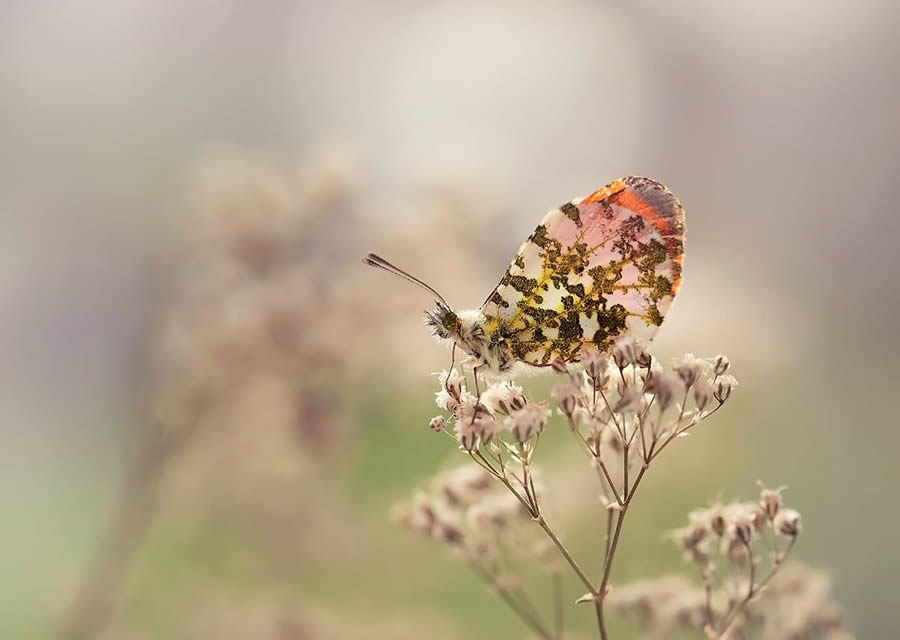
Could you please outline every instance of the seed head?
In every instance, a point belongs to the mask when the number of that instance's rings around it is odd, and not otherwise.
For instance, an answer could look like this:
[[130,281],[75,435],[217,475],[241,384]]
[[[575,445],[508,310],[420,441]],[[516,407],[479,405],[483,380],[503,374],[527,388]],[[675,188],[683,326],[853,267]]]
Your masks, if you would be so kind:
[[699,380],[704,377],[709,366],[707,362],[697,357],[692,353],[688,353],[674,366],[674,371],[679,375],[686,386],[691,387]]
[[624,335],[617,339],[613,347],[612,352],[613,359],[617,367],[621,369],[631,364],[642,366],[649,366],[650,362],[650,358],[645,348],[637,343],[632,335]]
[[486,470],[476,464],[462,466],[439,474],[431,482],[431,490],[434,495],[441,496],[450,507],[464,507],[472,504],[483,498],[484,494],[492,487],[492,479]]
[[435,395],[435,401],[438,407],[451,413],[456,413],[464,392],[464,381],[456,368],[449,372],[445,370],[435,374],[439,381],[439,390]]
[[559,407],[566,416],[571,417],[577,406],[579,393],[577,388],[570,382],[564,382],[558,384],[553,387],[551,394],[556,401]]
[[642,408],[643,392],[635,386],[630,385],[623,388],[620,396],[612,410],[617,413],[636,413]]
[[743,543],[746,545],[750,544],[752,533],[752,520],[749,518],[742,518],[733,524],[735,536]]
[[762,488],[760,495],[760,505],[769,520],[773,522],[783,505],[782,491],[786,488],[782,486],[776,489],[772,489]]
[[430,422],[430,428],[432,431],[439,432],[444,430],[445,426],[445,420],[444,416],[439,415],[432,418]]
[[466,517],[470,526],[477,530],[483,530],[489,527],[502,528],[509,526],[515,519],[523,517],[523,506],[511,493],[503,493],[486,496],[467,510]]
[[721,376],[728,372],[730,368],[730,362],[727,356],[720,354],[716,356],[714,363],[713,371],[716,376]]
[[703,411],[712,399],[713,398],[714,390],[710,382],[705,377],[701,377],[693,386],[693,394],[696,407],[698,411]]
[[725,533],[727,528],[727,524],[723,515],[720,510],[717,509],[714,513],[711,514],[710,521],[710,528],[720,539]]
[[573,422],[578,426],[588,426],[595,422],[594,418],[589,410],[583,406],[579,405],[574,410],[571,417]]
[[801,516],[795,509],[782,509],[776,516],[773,524],[776,530],[781,534],[788,537],[796,537],[801,532]]
[[521,387],[512,382],[507,381],[492,385],[485,390],[481,397],[481,402],[491,413],[507,415],[513,411],[520,409],[527,403],[525,396]]
[[680,377],[671,373],[666,372],[654,374],[648,381],[645,392],[655,394],[660,410],[664,410],[670,406],[675,399],[682,396],[685,390],[685,384]]
[[464,385],[463,379],[458,370],[454,368],[449,372],[445,370],[437,374],[441,388],[458,401],[460,398]]
[[525,442],[542,431],[550,415],[550,410],[542,403],[540,404],[530,404],[512,413],[505,419],[505,423],[511,432],[516,441],[520,443]]
[[581,353],[579,360],[592,382],[595,388],[605,387],[609,379],[609,359],[605,354],[594,348],[590,348]]
[[480,403],[473,398],[465,398],[458,411],[454,432],[465,450],[470,451],[474,449],[479,439],[484,444],[489,443],[500,429],[500,425],[489,411]]
[[718,377],[716,381],[716,387],[714,396],[719,403],[724,403],[730,396],[733,390],[738,384],[735,378],[731,374],[727,374]]

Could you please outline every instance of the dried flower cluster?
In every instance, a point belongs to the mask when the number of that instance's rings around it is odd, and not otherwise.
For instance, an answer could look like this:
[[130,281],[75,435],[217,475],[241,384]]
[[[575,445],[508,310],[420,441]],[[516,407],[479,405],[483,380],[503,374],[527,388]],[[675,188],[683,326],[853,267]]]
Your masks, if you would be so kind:
[[[78,640],[95,637],[108,621],[159,505],[198,488],[207,500],[211,491],[264,520],[277,508],[283,532],[285,520],[299,511],[294,490],[286,480],[301,478],[312,455],[330,451],[340,440],[343,427],[331,384],[344,368],[347,337],[357,334],[344,328],[353,319],[337,299],[338,282],[324,277],[334,266],[314,250],[341,215],[349,215],[354,179],[342,157],[333,154],[296,173],[263,159],[232,153],[200,163],[180,225],[160,271],[159,298],[147,345],[147,422],[120,501],[94,566],[77,592],[65,621],[64,637]],[[302,515],[304,527],[310,519],[308,511]]]
[[689,513],[687,526],[671,532],[669,536],[697,568],[702,578],[702,586],[678,575],[632,583],[617,590],[610,599],[615,609],[639,618],[646,629],[645,638],[667,638],[678,629],[696,630],[702,628],[707,638],[763,638],[771,640],[846,640],[852,637],[843,627],[843,613],[829,598],[830,585],[824,575],[796,563],[785,564],[786,558],[796,542],[801,530],[800,515],[796,510],[783,506],[782,489],[763,488],[758,502],[739,502],[715,505]]
[[[667,371],[633,338],[622,337],[607,354],[594,350],[583,351],[578,363],[551,362],[557,380],[550,397],[599,478],[604,498],[606,533],[599,579],[589,576],[546,520],[534,459],[540,437],[552,415],[550,402],[532,402],[519,385],[503,379],[481,390],[475,377],[474,392],[460,370],[441,371],[435,403],[447,413],[432,418],[429,427],[450,437],[475,464],[440,478],[430,493],[420,493],[400,511],[402,521],[413,530],[444,542],[462,555],[498,592],[532,630],[546,640],[563,638],[561,609],[556,605],[557,628],[552,633],[517,581],[513,592],[494,563],[495,548],[482,543],[497,522],[505,532],[531,519],[543,531],[549,551],[555,549],[588,591],[577,602],[593,604],[601,639],[608,638],[604,606],[609,598],[611,573],[625,518],[643,478],[659,455],[676,439],[683,437],[727,403],[737,385],[727,356],[704,359],[688,354]],[[773,581],[800,532],[800,514],[782,504],[782,489],[764,489],[757,504],[718,505],[691,514],[689,527],[671,534],[698,567],[704,580],[702,588],[683,577],[672,577],[620,587],[612,601],[619,610],[640,614],[656,637],[667,637],[670,630],[684,626],[707,638],[747,637],[750,631],[766,628],[766,637],[815,638],[819,635],[783,635],[790,626],[778,607],[763,610],[762,592],[778,583]],[[494,503],[493,487],[504,487],[509,494],[503,502]],[[823,608],[810,606],[804,620],[820,619]]]
[[701,619],[708,636],[718,638],[731,634],[751,623],[748,606],[766,587],[777,573],[798,538],[801,528],[799,512],[783,505],[783,487],[775,490],[763,488],[758,502],[748,503],[715,504],[710,507],[690,512],[688,526],[672,532],[671,537],[698,568],[702,576],[705,594]]
[[[431,419],[430,429],[448,434],[485,474],[505,487],[527,516],[536,522],[588,590],[581,601],[594,603],[601,636],[606,637],[603,606],[608,589],[613,561],[628,508],[649,466],[674,439],[683,436],[725,404],[737,384],[724,355],[708,361],[688,355],[667,373],[643,346],[629,337],[618,339],[609,355],[593,350],[585,351],[577,364],[554,361],[551,368],[562,380],[552,389],[552,398],[576,439],[596,469],[605,495],[607,525],[602,574],[598,581],[591,579],[569,552],[544,517],[533,458],[541,435],[552,414],[548,402],[530,402],[521,387],[510,381],[498,381],[481,392],[477,385],[473,394],[462,374],[456,369],[439,373],[440,388],[436,395],[436,404],[448,413]],[[426,518],[432,535],[448,540],[448,530],[437,509],[430,509]],[[466,537],[455,529],[451,539]],[[524,619],[537,631],[532,620]]]
[[396,506],[393,515],[394,519],[409,530],[444,544],[458,557],[465,561],[493,590],[505,600],[536,633],[548,639],[552,635],[533,602],[523,588],[524,578],[519,561],[526,558],[538,560],[541,568],[551,576],[555,588],[559,589],[559,567],[548,555],[549,547],[533,528],[530,512],[508,492],[500,491],[490,474],[479,465],[470,464],[439,474],[433,479],[429,491],[417,491],[410,501]]

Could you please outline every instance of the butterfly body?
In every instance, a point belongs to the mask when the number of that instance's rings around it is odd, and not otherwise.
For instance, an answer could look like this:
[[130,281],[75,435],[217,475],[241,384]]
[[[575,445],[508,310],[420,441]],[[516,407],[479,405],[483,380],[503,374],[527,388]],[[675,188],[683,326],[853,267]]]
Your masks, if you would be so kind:
[[[680,284],[684,237],[684,212],[676,197],[660,183],[642,176],[619,179],[583,199],[575,199],[548,213],[522,245],[497,286],[478,310],[455,312],[441,299],[425,319],[437,337],[451,341],[472,358],[480,371],[507,376],[515,372],[517,362],[536,367],[548,366],[555,359],[574,361],[582,350],[592,347],[606,352],[617,337],[626,332],[648,341],[664,319]],[[365,261],[423,283],[372,254]]]

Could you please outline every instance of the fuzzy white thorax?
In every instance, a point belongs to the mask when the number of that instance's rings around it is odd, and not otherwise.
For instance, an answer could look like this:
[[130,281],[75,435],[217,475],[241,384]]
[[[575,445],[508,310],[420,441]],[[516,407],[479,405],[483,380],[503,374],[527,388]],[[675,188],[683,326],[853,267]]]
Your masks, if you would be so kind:
[[473,365],[479,367],[479,371],[504,377],[509,377],[513,375],[516,362],[511,356],[508,346],[505,342],[492,343],[485,328],[486,320],[484,315],[478,310],[464,310],[456,313],[459,319],[459,330],[454,334],[447,337],[475,361]]

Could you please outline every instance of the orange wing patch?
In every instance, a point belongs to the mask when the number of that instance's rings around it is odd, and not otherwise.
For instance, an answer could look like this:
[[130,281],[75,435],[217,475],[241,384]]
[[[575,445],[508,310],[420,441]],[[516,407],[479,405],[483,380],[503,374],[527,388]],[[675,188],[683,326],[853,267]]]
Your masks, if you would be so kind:
[[582,200],[580,204],[588,204],[598,202],[605,200],[614,194],[620,192],[626,188],[625,179],[618,179],[608,185],[607,186],[597,190]]

